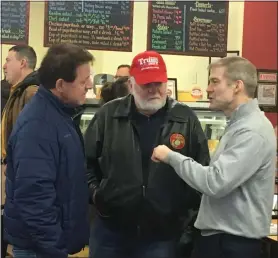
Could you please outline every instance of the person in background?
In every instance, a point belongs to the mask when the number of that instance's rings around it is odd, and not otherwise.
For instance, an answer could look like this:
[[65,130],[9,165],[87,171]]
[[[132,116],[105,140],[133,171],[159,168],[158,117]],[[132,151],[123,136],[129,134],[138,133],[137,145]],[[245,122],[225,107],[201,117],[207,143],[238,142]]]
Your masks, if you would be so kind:
[[4,78],[5,79],[1,80],[1,118],[2,120],[2,116],[4,108],[8,100],[10,93],[11,87],[12,85]]
[[[1,101],[2,99],[1,108],[1,181],[2,185],[1,194],[1,207],[2,209],[5,202],[5,182],[6,160],[6,152],[8,139],[18,116],[21,111],[31,98],[36,92],[39,84],[35,70],[37,60],[36,53],[32,47],[24,45],[16,45],[9,49],[5,64],[4,64],[3,68],[5,80],[1,82]],[[5,247],[5,243],[2,246],[2,256],[5,257]]]
[[20,114],[13,129],[8,145],[7,153],[6,202],[4,209],[4,237],[13,247],[13,253],[14,257],[66,258],[70,254],[79,252],[89,240],[88,202],[88,188],[86,176],[83,138],[79,128],[72,119],[76,107],[84,104],[87,91],[93,87],[90,77],[90,67],[94,57],[86,50],[78,46],[70,44],[58,44],[50,47],[42,61],[38,73],[41,84],[37,93]]
[[115,77],[114,76],[115,81],[122,77],[126,77],[129,78],[130,74],[130,65],[124,64],[120,65],[119,65],[117,69]]
[[[5,186],[5,182],[4,177],[5,177],[4,172],[1,176],[1,187],[2,191],[1,196],[1,236],[1,252],[2,256],[0,257],[6,257],[7,249],[7,243],[4,241],[3,236],[3,216],[2,212],[4,207]],[[11,84],[8,83],[5,78],[2,80],[1,81],[1,121],[4,108],[8,100],[10,93]]]
[[101,89],[100,97],[101,99],[101,103],[106,103],[114,99],[118,98],[123,97],[129,94],[128,83],[128,78],[126,77],[122,77],[124,78],[119,78],[118,80],[112,83],[113,82],[108,82],[103,85]]
[[29,102],[31,98],[36,92],[38,88],[39,82],[37,77],[37,73],[34,70],[36,66],[37,59],[36,54],[33,48],[29,46],[17,45],[10,48],[3,68],[6,80],[11,86],[9,98],[2,113],[1,126],[1,163],[5,164],[7,144],[10,134],[16,121],[19,114],[22,110],[25,105]]
[[200,202],[200,195],[179,178],[171,167],[163,164],[154,164],[151,160],[152,149],[158,144],[165,144],[174,149],[197,160],[203,165],[207,165],[210,159],[207,141],[197,117],[189,107],[167,97],[167,72],[165,63],[161,55],[152,51],[147,51],[139,54],[134,57],[130,71],[129,86],[132,92],[128,96],[111,101],[102,106],[92,120],[85,134],[85,146],[87,161],[87,169],[91,200],[98,212],[92,227],[90,238],[90,258],[136,258],[175,258],[178,240],[183,228],[184,217],[189,218],[189,210],[198,210]]
[[189,185],[203,194],[201,205],[195,225],[201,231],[201,235],[196,244],[193,258],[244,258],[248,257],[259,258],[261,251],[261,238],[269,236],[271,217],[272,203],[274,191],[275,160],[277,143],[272,125],[259,108],[258,101],[254,97],[257,85],[257,74],[256,67],[246,59],[239,57],[227,57],[209,65],[210,75],[207,91],[211,109],[223,111],[227,117],[228,123],[223,136],[209,166],[204,166],[193,158],[171,150],[166,146],[159,146],[154,149],[152,157],[154,161],[166,163],[175,169],[176,173]]

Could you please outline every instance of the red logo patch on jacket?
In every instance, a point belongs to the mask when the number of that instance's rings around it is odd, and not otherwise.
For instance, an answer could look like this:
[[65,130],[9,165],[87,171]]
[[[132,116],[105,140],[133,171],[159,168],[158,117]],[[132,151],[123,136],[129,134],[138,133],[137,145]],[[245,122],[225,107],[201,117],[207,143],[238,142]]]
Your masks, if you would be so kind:
[[185,145],[185,138],[182,134],[176,133],[175,133],[170,136],[170,143],[173,148],[178,150],[182,149]]

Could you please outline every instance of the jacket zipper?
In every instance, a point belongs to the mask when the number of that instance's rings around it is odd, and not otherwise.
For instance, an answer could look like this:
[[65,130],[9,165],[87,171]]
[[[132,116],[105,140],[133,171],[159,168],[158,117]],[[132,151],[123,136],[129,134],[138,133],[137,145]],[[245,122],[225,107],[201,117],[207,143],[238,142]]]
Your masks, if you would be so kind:
[[146,196],[146,187],[143,183],[142,188],[142,192],[144,199]]
[[[164,123],[163,125],[161,125],[159,132],[156,138],[154,147],[158,146],[161,142],[162,143],[165,127]],[[151,159],[149,165],[149,169],[148,182],[152,181],[151,180],[151,177],[153,173],[151,172],[153,172],[152,169],[153,169],[152,166],[153,165],[153,167],[157,167],[159,165],[156,163],[157,164],[152,164],[152,163]]]
[[[142,194],[144,199],[146,196],[146,181],[145,183],[143,179],[142,190]],[[150,117],[146,118],[148,119],[148,124],[150,121]],[[142,172],[143,174],[143,171]]]
[[[142,195],[144,199],[146,195],[146,182],[144,182],[143,174],[143,170],[142,173]],[[133,127],[135,133],[137,137],[138,140],[139,135],[138,137],[138,133],[136,125],[134,122],[134,121],[131,120],[131,123]],[[137,141],[137,145],[138,151],[138,153],[140,148],[139,145],[139,141]],[[140,162],[142,163],[141,155],[141,151],[140,154]]]

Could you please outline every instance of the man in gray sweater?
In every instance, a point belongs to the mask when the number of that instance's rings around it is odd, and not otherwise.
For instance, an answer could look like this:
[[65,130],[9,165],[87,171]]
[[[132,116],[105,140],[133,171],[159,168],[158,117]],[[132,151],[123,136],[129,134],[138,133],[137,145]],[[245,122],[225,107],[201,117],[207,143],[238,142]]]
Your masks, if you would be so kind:
[[166,163],[173,167],[178,175],[188,184],[203,194],[199,213],[195,225],[201,231],[201,235],[196,243],[193,258],[260,258],[261,238],[269,234],[274,187],[276,148],[277,143],[272,125],[260,110],[257,101],[254,97],[257,85],[257,75],[255,66],[245,59],[240,57],[227,57],[209,65],[210,76],[207,90],[211,110],[222,110],[226,115],[228,122],[225,132],[212,158],[209,166],[203,166],[192,159],[161,145],[155,148],[152,157],[153,161]]

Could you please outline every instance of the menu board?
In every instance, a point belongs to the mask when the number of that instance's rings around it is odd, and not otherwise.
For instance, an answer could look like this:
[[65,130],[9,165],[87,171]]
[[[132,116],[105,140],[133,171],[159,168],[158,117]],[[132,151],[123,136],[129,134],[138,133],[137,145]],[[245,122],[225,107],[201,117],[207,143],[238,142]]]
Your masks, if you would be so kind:
[[107,50],[132,52],[132,46],[133,14],[133,1],[50,1],[45,3],[45,23],[44,46],[48,47],[54,44],[67,42],[80,45],[88,49]]
[[209,1],[204,2],[198,1],[150,1],[149,4],[148,23],[148,39],[147,46],[148,50],[153,50],[163,54],[197,55],[202,56],[226,56],[227,46],[228,10],[229,4],[227,1],[223,2]]
[[30,6],[29,2],[25,1],[1,1],[1,44],[28,44],[29,26],[29,16]]

